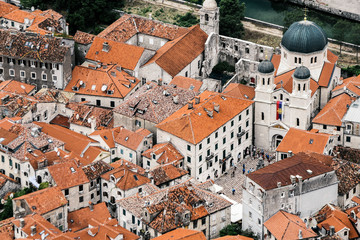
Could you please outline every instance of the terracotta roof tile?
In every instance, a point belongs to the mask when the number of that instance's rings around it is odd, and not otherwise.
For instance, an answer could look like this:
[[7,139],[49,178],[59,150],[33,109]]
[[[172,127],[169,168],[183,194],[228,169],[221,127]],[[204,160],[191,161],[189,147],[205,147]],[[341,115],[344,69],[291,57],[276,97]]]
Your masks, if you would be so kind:
[[92,43],[95,37],[96,37],[95,35],[80,31],[81,30],[77,30],[74,36],[75,43],[76,42],[80,44],[86,45]]
[[335,94],[336,92],[340,92],[340,93],[348,91],[350,91],[355,94],[355,95],[360,96],[360,75],[356,77],[352,77],[345,79],[344,79],[342,84],[337,86],[332,90],[332,94]]
[[201,87],[203,83],[202,81],[191,78],[180,76],[175,76],[169,84],[170,85],[174,85],[174,86],[183,88],[192,90],[196,92],[199,92]]
[[342,159],[340,160],[334,160],[332,164],[332,166],[334,169],[336,174],[339,181],[338,186],[338,195],[343,196],[350,192],[350,191],[360,183],[360,165],[355,163],[353,163]]
[[248,99],[253,100],[255,96],[255,88],[253,87],[242,84],[234,83],[230,83],[222,92],[227,95],[239,98]]
[[[244,110],[250,106],[253,102],[249,100],[241,99],[214,92],[206,91],[199,95],[200,100],[199,104],[195,104],[195,100],[192,100],[193,105],[193,109],[188,109],[188,105],[183,107],[157,125],[157,128],[172,134],[186,141],[194,144],[198,143],[211,134],[224,124],[232,119]],[[220,105],[219,112],[214,111],[214,105]],[[208,116],[208,111],[212,111],[213,117]]]
[[27,203],[30,209],[35,213],[42,215],[60,207],[66,206],[67,202],[67,201],[64,195],[58,187],[50,187],[52,188],[48,188],[24,195],[20,197],[14,199],[13,201],[24,199]]
[[[113,41],[104,39],[104,38],[95,37],[95,38],[90,48],[85,57],[87,59],[95,61],[99,61],[104,64],[116,64],[120,66],[125,69],[134,70],[139,63],[141,57],[145,49],[141,47]],[[107,44],[110,50],[103,51],[103,45]]]
[[333,63],[324,62],[323,68],[322,69],[321,74],[318,81],[319,86],[324,87],[328,87],[334,71],[335,71],[335,64]]
[[[159,86],[154,83],[148,83],[141,87],[140,87],[138,91],[118,106],[113,109],[114,112],[124,115],[128,117],[136,117],[142,119],[144,119],[156,124],[159,123],[183,106],[197,94],[194,91],[180,88],[175,88],[171,86],[164,86],[166,85]],[[178,96],[178,101],[176,104],[174,101],[174,96]]]
[[[276,85],[276,89],[283,88],[289,93],[292,93],[293,83],[293,79],[292,77],[295,70],[295,69],[289,71],[275,77],[274,82]],[[319,86],[317,82],[311,78],[310,79],[310,84],[311,96],[313,96],[318,88],[319,88]]]
[[121,42],[125,42],[133,36],[138,33],[149,35],[170,40],[172,40],[189,31],[185,28],[179,27],[175,25],[166,24],[162,22],[139,16],[125,14],[113,23],[98,35],[100,37],[115,41]]
[[125,98],[140,82],[137,78],[133,77],[124,71],[117,65],[103,65],[105,66],[95,69],[90,68],[82,66],[75,66],[75,67],[72,73],[72,78],[67,86],[66,85],[65,91],[71,92],[77,94],[83,94],[87,95],[100,96],[112,98]]
[[12,239],[10,240],[14,239],[14,230],[13,223],[14,217],[10,217],[12,218],[3,219],[5,220],[0,221],[0,239],[8,240]]
[[329,50],[327,50],[327,58],[331,63],[335,64],[337,61],[339,57],[333,53]]
[[0,17],[4,17],[2,16],[6,15],[11,12],[19,9],[20,8],[12,4],[4,2],[5,1],[0,1]]
[[55,89],[43,88],[42,87],[34,96],[34,98],[43,103],[44,102],[50,102],[65,103],[65,104],[69,103],[72,99],[74,97],[75,93],[71,93],[64,91]]
[[50,122],[50,124],[53,124],[61,126],[61,127],[70,128],[69,117],[59,114],[53,118]]
[[299,230],[302,234],[302,237],[305,239],[318,237],[312,229],[307,228],[305,223],[298,216],[288,213],[284,211],[280,210],[274,215],[265,222],[264,225],[271,234],[278,240],[299,239]]
[[102,178],[108,180],[106,181],[110,181],[110,177],[113,176],[116,178],[117,182],[116,181],[116,186],[120,189],[125,191],[133,188],[138,187],[151,182],[151,180],[137,172],[137,169],[135,169],[127,165],[123,165],[121,166],[116,168],[106,173],[101,176]]
[[[331,167],[324,164],[322,158],[326,156],[318,154],[312,154],[298,153],[293,156],[274,163],[270,165],[249,174],[246,176],[255,182],[260,185],[263,189],[268,190],[276,188],[279,181],[284,186],[291,184],[290,177],[292,175],[299,175],[303,177],[303,180],[316,176],[329,172],[334,171]],[[311,174],[306,170],[310,170],[313,172]],[[329,155],[327,158],[332,159]]]
[[330,100],[324,107],[315,117],[312,121],[314,123],[326,125],[337,126],[341,126],[342,124],[342,119],[346,113],[348,109],[347,105],[348,106],[356,99],[351,97],[348,94],[344,93],[340,95],[339,95],[334,98],[330,99]]
[[105,202],[104,202],[94,205],[92,211],[90,207],[87,207],[71,212],[68,213],[68,228],[72,228],[70,229],[74,232],[76,232],[83,229],[88,227],[89,223],[89,220],[94,219],[98,220],[99,222],[103,222],[111,218],[110,214],[106,206]]
[[332,135],[323,133],[316,133],[309,131],[294,128],[290,128],[276,150],[278,152],[286,152],[291,151],[295,154],[301,152],[306,152],[306,151],[318,153],[323,154],[326,146],[329,140]]
[[151,160],[153,159],[152,155],[155,154],[157,160],[156,160],[158,164],[162,164],[173,163],[177,165],[178,164],[180,160],[184,159],[184,156],[169,142],[167,143],[162,143],[154,145],[151,149],[146,150],[146,151],[141,155]]
[[113,169],[110,165],[101,160],[94,162],[84,167],[83,168],[84,173],[85,173],[89,180],[93,180],[96,179],[106,172],[107,172]]
[[279,67],[281,58],[281,55],[279,54],[273,54],[271,60],[272,64],[273,63],[275,70],[275,76],[277,75],[277,71]]
[[172,41],[165,43],[165,45],[158,49],[156,53],[146,64],[147,65],[155,63],[173,77],[174,77],[183,69],[188,65],[198,56],[204,51],[204,47],[208,36],[203,30],[201,30],[199,25],[196,25],[190,28],[189,27],[189,32],[178,38]]
[[196,240],[206,240],[206,238],[204,234],[200,231],[187,229],[181,228],[179,228],[164,234],[158,237],[152,239],[155,240]]
[[51,166],[47,167],[50,174],[54,180],[57,186],[62,190],[66,189],[87,183],[90,181],[88,179],[82,168],[78,166],[75,162],[76,161],[69,160],[69,161]]
[[[41,239],[42,235],[47,235],[47,239],[48,238],[54,237],[62,233],[61,231],[48,221],[41,216],[37,214],[33,214],[35,215],[29,215],[24,217],[25,224],[23,228],[21,228],[21,231],[28,235],[29,239]],[[20,219],[13,220],[14,225],[15,225],[20,228],[20,221]],[[32,235],[31,229],[32,225],[36,227],[36,234]]]
[[1,16],[5,19],[6,19],[20,23],[25,23],[25,18],[29,19],[30,21],[34,19],[35,17],[34,15],[29,12],[23,10],[17,9],[15,10],[14,10],[5,15]]
[[32,92],[35,88],[35,86],[33,85],[28,84],[13,80],[8,80],[0,83],[0,90],[7,92],[9,92],[19,94],[23,94],[27,95]]
[[7,181],[10,181],[14,183],[17,183],[15,180],[9,177],[2,173],[0,173],[0,188],[1,188],[5,185]]
[[188,174],[188,171],[185,170],[181,168],[175,167],[175,166],[171,164],[166,164],[168,165],[159,166],[151,170],[150,173],[152,176],[154,180],[154,184],[158,186],[159,185],[166,183],[186,175]]

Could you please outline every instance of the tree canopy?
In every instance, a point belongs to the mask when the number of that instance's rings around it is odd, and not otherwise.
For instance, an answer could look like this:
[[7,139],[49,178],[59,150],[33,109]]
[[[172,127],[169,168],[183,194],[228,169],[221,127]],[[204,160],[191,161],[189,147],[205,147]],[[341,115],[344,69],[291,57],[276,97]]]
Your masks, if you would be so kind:
[[80,30],[89,32],[93,32],[95,26],[103,24],[110,24],[118,18],[118,14],[112,10],[122,7],[124,3],[122,0],[119,1],[115,0],[76,0],[78,1],[70,0],[21,0],[21,4],[26,8],[30,8],[33,6],[42,10],[45,10],[50,8],[55,10],[64,15],[66,19],[69,24],[69,28],[70,34],[74,34],[76,30]]
[[244,33],[244,29],[243,25],[241,21],[244,17],[245,5],[245,3],[240,3],[239,0],[221,0],[220,3],[220,21],[219,26],[220,30],[220,34],[223,35],[236,38],[240,38],[242,37]]

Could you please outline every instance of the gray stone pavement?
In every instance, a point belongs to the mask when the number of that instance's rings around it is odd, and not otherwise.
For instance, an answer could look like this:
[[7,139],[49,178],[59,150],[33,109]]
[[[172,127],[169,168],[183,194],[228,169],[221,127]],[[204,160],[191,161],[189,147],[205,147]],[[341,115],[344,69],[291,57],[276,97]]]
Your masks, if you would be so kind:
[[[258,157],[254,158],[248,156],[244,159],[243,159],[235,165],[236,167],[235,174],[236,175],[232,176],[232,172],[234,172],[235,167],[232,167],[228,170],[226,174],[215,180],[215,184],[219,185],[220,186],[224,189],[220,192],[226,195],[226,196],[239,203],[241,203],[242,197],[242,190],[243,190],[242,186],[245,180],[246,175],[248,174],[248,170],[252,168],[255,172],[258,161]],[[245,164],[245,168],[246,170],[244,175],[243,173],[243,164]],[[269,164],[267,160],[264,160],[265,167]],[[233,187],[235,189],[235,193],[233,196],[232,191]],[[276,160],[272,160],[271,163],[272,163]]]

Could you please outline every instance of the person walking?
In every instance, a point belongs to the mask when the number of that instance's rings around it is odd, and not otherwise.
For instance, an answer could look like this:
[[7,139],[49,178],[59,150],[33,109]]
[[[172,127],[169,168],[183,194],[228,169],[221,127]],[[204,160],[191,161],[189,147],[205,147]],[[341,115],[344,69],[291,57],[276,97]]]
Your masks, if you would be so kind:
[[232,195],[235,195],[235,188],[232,188]]

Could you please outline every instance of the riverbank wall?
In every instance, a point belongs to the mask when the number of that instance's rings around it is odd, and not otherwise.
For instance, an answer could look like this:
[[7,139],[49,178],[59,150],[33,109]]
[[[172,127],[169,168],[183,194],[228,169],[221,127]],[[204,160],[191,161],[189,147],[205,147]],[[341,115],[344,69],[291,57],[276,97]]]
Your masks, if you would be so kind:
[[[348,3],[344,5],[344,0],[339,0],[326,1],[326,3],[322,1],[318,0],[286,0],[289,1],[289,2],[303,6],[307,6],[308,8],[312,8],[321,11],[325,12],[342,17],[360,22],[360,4],[353,1]],[[355,12],[351,12],[347,10],[346,9],[346,8],[354,10],[353,11]],[[352,9],[352,5],[353,3],[353,7]],[[345,9],[344,6],[346,7]]]

